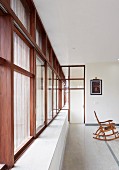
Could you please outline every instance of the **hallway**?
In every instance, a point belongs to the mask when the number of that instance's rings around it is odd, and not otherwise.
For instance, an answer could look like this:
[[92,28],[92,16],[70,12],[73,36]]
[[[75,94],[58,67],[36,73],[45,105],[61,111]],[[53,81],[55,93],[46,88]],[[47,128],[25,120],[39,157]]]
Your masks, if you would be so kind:
[[93,139],[93,133],[97,128],[96,126],[90,127],[92,126],[86,126],[78,124],[70,124],[67,139],[66,148],[64,156],[63,169],[61,170],[119,170],[119,147],[118,142],[119,144],[119,139],[112,141],[106,142],[104,141],[100,141]]

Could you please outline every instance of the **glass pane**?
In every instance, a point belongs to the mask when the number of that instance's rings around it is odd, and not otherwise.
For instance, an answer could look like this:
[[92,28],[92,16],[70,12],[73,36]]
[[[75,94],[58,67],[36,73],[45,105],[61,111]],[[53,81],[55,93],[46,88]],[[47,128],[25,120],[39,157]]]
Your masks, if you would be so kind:
[[70,80],[70,88],[84,88],[84,80]]
[[57,114],[59,111],[59,88],[58,90],[59,86],[59,81],[57,77]]
[[36,41],[37,45],[41,48],[39,49],[42,49],[42,38],[39,28],[38,30],[38,26],[36,29]]
[[30,78],[23,75],[19,73],[15,72],[14,73],[14,148],[15,150],[19,147],[27,140],[30,135]]
[[48,59],[49,61],[49,54],[50,56],[48,45],[46,51],[46,56]]
[[64,105],[64,83],[62,83],[62,108]]
[[44,125],[45,118],[44,111],[44,62],[37,57],[36,60],[36,130],[39,126],[40,127]]
[[70,90],[70,119],[71,123],[84,123],[84,90]]
[[48,120],[51,120],[52,118],[52,71],[49,67],[48,70],[48,78],[47,76],[48,80],[47,83],[48,81],[48,94],[47,92],[48,96]]
[[63,72],[65,76],[65,78],[68,78],[68,73],[69,67],[62,67]]
[[84,67],[70,67],[70,78],[84,78]]
[[56,80],[57,82],[56,78],[56,74],[54,74],[54,85],[53,92],[54,96],[53,103],[54,101],[53,106],[53,115],[55,116],[57,112],[56,111],[56,105],[57,107],[56,102],[57,98],[57,94],[56,91],[57,93],[56,84]]
[[69,90],[65,90],[64,92],[65,98],[65,109],[69,109]]
[[24,69],[28,71],[30,71],[30,49],[19,36],[15,33],[14,34],[14,64],[18,66],[23,68]]
[[30,30],[30,12],[28,6],[26,2],[22,0],[11,0],[11,7],[12,9],[20,20],[24,26],[29,32]]

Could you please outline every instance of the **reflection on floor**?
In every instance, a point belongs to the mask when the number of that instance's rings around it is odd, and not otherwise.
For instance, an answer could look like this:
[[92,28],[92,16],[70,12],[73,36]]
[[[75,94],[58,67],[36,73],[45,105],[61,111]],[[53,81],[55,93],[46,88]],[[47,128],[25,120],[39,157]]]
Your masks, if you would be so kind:
[[113,141],[106,142],[93,139],[93,132],[95,132],[97,128],[96,126],[90,127],[92,126],[86,126],[78,124],[70,124],[69,129],[67,140],[65,153],[64,157],[63,168],[62,170],[119,170],[119,139],[117,139]]

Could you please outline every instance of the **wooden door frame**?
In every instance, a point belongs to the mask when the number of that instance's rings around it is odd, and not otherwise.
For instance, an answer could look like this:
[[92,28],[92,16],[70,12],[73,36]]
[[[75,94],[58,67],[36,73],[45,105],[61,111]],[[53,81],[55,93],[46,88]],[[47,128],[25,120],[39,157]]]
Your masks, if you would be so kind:
[[[68,78],[64,79],[67,80],[68,80],[68,107],[69,105],[68,110],[68,120],[70,124],[70,90],[82,90],[83,89],[84,91],[84,125],[85,123],[85,65],[63,65],[60,67],[67,67],[68,69]],[[70,78],[70,68],[72,67],[83,67],[84,69],[84,78]],[[70,88],[70,80],[84,80],[84,88],[74,88],[75,89]]]

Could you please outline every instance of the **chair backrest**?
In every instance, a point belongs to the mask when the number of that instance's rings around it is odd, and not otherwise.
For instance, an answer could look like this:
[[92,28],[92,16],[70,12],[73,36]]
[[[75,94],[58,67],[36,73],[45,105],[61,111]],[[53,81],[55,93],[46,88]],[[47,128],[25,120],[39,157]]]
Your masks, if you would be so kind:
[[99,125],[101,125],[99,120],[95,111],[94,112],[95,116]]

